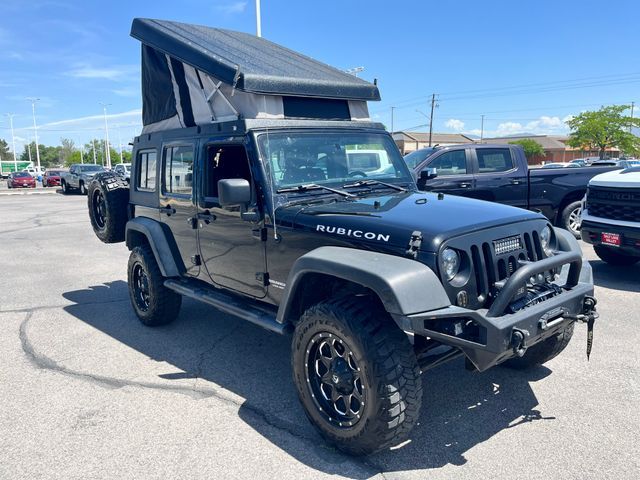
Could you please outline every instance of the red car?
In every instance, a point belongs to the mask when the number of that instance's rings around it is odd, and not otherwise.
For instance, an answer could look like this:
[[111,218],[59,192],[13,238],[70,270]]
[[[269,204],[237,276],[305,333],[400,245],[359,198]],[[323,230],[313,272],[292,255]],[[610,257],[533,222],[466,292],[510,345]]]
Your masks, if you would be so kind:
[[26,172],[14,172],[9,175],[8,181],[7,179],[8,188],[36,188],[36,182],[34,178],[30,174]]
[[42,180],[43,187],[60,186],[61,176],[62,172],[59,170],[47,170],[44,174]]

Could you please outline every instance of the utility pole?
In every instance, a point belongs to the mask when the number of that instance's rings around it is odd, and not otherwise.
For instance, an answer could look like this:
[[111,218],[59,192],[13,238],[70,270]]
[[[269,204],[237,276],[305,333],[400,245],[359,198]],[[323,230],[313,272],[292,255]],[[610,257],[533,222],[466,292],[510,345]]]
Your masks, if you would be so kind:
[[112,105],[107,103],[99,102],[103,107],[104,118],[105,122],[105,157],[107,165],[106,166],[107,169],[111,169],[110,149],[109,142],[108,124],[107,119],[107,106]]
[[[97,163],[96,154],[95,139],[92,139],[93,153],[93,163],[95,164]],[[103,163],[104,165],[104,162]]]
[[261,37],[261,15],[260,4],[260,0],[256,0],[255,4],[256,6],[256,33],[257,37]]
[[435,98],[437,94],[433,93],[435,94],[432,94],[431,105],[430,121],[429,126],[429,147],[433,146],[432,145],[433,121],[434,110],[437,106]]
[[35,102],[41,100],[38,98],[32,97],[28,97],[27,100],[31,101],[32,107],[33,120],[34,128],[34,133],[36,148],[36,154],[38,171],[40,171],[40,158],[38,140],[37,132],[37,128],[35,112]]
[[120,131],[120,127],[117,125],[116,124],[116,128],[118,136],[118,140],[120,156],[120,163],[124,163],[123,158],[123,153],[121,137]]
[[12,138],[12,147],[14,162],[14,171],[18,172],[17,171],[17,159],[16,155],[15,138],[14,134],[13,121],[12,121],[14,114],[6,114],[9,118],[10,122],[10,126]]
[[394,109],[397,107],[391,106],[391,134],[395,133],[394,132]]
[[30,164],[32,164],[32,158],[31,153],[30,144],[27,145],[28,149],[28,153],[29,159]]
[[[630,114],[631,119],[632,121],[634,117],[634,110],[635,102],[632,101],[631,104],[631,116]],[[629,132],[633,131],[632,130],[632,125],[630,125],[629,128]]]
[[481,144],[483,140],[484,122],[485,114],[481,115],[481,131],[480,138],[480,142]]

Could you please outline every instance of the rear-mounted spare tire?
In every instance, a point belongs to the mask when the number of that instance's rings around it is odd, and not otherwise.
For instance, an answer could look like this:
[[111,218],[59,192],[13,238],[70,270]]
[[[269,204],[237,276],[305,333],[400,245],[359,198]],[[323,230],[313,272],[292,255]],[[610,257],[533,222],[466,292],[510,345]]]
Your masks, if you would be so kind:
[[121,177],[112,172],[104,172],[96,175],[89,184],[88,193],[88,207],[91,224],[96,235],[103,243],[116,243],[125,241],[125,227],[128,220],[127,208],[129,200],[129,186]]

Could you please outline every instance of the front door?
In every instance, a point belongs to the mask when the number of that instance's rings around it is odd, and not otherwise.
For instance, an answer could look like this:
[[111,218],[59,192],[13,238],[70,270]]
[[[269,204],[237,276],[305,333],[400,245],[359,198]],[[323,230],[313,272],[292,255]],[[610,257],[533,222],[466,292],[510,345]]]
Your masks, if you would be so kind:
[[480,147],[473,149],[476,159],[477,171],[475,175],[475,189],[479,198],[486,200],[523,208],[527,208],[528,200],[528,188],[527,169],[518,169],[514,161],[514,153],[510,147]]
[[206,145],[203,149],[204,162],[203,197],[200,202],[198,217],[198,232],[201,256],[211,281],[217,285],[259,298],[266,296],[268,280],[266,265],[266,232],[259,221],[253,221],[243,218],[240,207],[221,207],[218,200],[218,180],[239,178],[248,180],[254,193],[254,199],[248,210],[257,211],[255,190],[246,150],[244,144],[232,143],[216,143]]
[[473,196],[474,179],[467,156],[467,149],[460,149],[458,150],[444,151],[438,155],[432,155],[427,163],[423,165],[421,171],[427,168],[435,168],[437,172],[437,177],[426,182],[425,190],[447,193],[464,196]]
[[168,227],[168,231],[172,233],[186,270],[187,275],[197,277],[200,272],[198,257],[197,232],[193,226],[192,219],[196,213],[194,183],[194,165],[195,143],[182,143],[164,145],[163,150],[162,177],[162,186],[160,194],[160,219]]

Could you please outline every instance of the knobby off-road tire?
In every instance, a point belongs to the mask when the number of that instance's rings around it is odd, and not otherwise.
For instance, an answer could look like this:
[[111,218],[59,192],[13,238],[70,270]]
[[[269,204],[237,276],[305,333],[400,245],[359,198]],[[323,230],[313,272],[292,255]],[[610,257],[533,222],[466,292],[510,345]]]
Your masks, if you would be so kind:
[[142,245],[134,248],[131,252],[128,264],[128,286],[131,303],[136,314],[142,323],[148,326],[156,326],[168,324],[178,316],[182,301],[182,296],[164,286],[164,280],[151,248],[147,245]]
[[598,257],[605,262],[611,265],[618,266],[630,266],[634,265],[640,261],[640,258],[628,255],[622,254],[612,249],[617,247],[604,247],[600,245],[594,246],[594,250]]
[[575,323],[573,322],[557,334],[527,349],[523,357],[519,357],[511,358],[500,365],[517,370],[525,370],[545,363],[560,354],[568,345],[573,335]]
[[422,400],[422,386],[419,367],[412,347],[407,338],[385,311],[371,306],[375,304],[367,297],[346,297],[341,299],[319,303],[309,308],[302,316],[296,327],[292,343],[292,363],[293,379],[306,414],[313,425],[326,440],[344,452],[353,455],[365,455],[403,442],[418,419]]
[[125,229],[128,218],[127,208],[129,200],[129,187],[119,176],[109,172],[96,175],[89,185],[87,202],[91,225],[97,237],[104,243],[117,243],[125,240]]
[[560,227],[568,231],[573,234],[575,238],[580,239],[580,231],[579,227],[580,219],[581,205],[581,201],[576,201],[565,206],[561,213],[560,220]]

